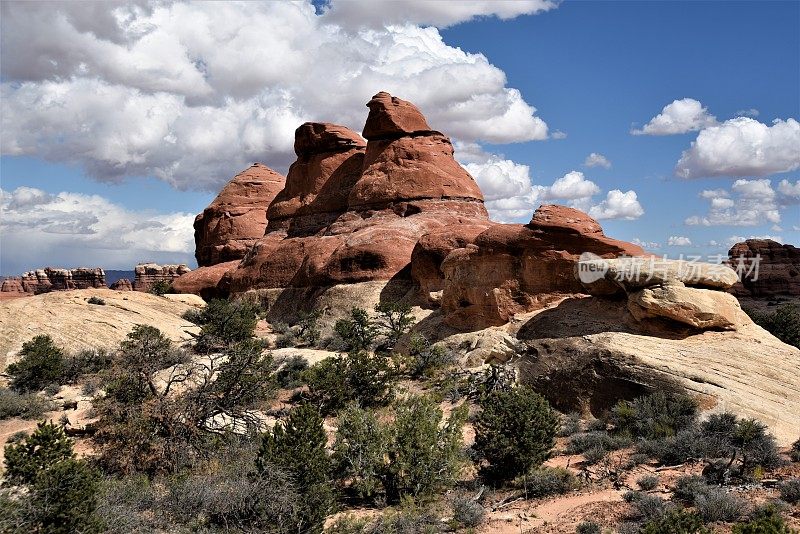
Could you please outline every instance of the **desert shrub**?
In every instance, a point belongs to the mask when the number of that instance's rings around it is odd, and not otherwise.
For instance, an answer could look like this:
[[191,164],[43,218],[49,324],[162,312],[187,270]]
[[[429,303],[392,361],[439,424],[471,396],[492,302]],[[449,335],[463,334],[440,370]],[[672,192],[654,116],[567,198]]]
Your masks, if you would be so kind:
[[593,431],[573,434],[566,448],[567,454],[578,454],[585,453],[593,449],[607,452],[619,449],[630,445],[630,438],[625,435],[612,435],[605,431]]
[[101,305],[106,305],[105,301],[101,298],[96,296],[91,296],[87,301],[88,304]]
[[61,382],[69,384],[73,384],[83,377],[101,372],[109,368],[113,362],[113,357],[106,349],[85,349],[67,356],[64,360]]
[[352,405],[340,415],[339,426],[333,448],[337,479],[350,481],[352,490],[360,497],[374,496],[381,487],[389,499],[395,501],[404,496],[430,495],[438,489],[450,486],[457,480],[462,463],[462,443],[461,429],[466,419],[466,407],[458,408],[444,421],[442,412],[432,400],[426,397],[414,397],[393,406],[394,420],[380,424],[374,414]]
[[640,437],[651,439],[672,436],[682,430],[690,427],[696,422],[698,410],[697,403],[692,399],[684,395],[667,393],[659,391],[650,395],[636,398],[632,401],[620,401],[611,409],[610,420],[617,432],[627,433],[635,437]]
[[790,459],[794,462],[800,462],[800,438],[793,443],[789,452]]
[[298,387],[304,383],[303,375],[309,366],[307,360],[301,356],[297,355],[293,355],[285,360],[283,364],[276,374],[276,379],[281,388],[290,389]]
[[644,494],[640,494],[639,498],[633,501],[634,512],[635,516],[645,521],[649,521],[660,517],[666,512],[667,508],[665,501],[661,498],[655,495]]
[[645,523],[640,530],[640,534],[710,534],[710,532],[703,524],[702,518],[698,514],[679,508],[671,508],[659,516]]
[[17,504],[4,521],[9,520],[32,531],[58,534],[76,532],[99,532],[100,524],[95,514],[98,474],[83,461],[75,459],[72,443],[65,435],[62,427],[41,421],[33,433],[20,442],[5,446],[6,484],[25,488],[25,493],[18,495]]
[[569,437],[581,431],[581,419],[580,414],[576,412],[571,413],[563,416],[562,415],[559,429],[557,435],[560,437]]
[[166,280],[159,280],[152,284],[148,292],[155,295],[162,296],[170,292],[171,290],[171,282]]
[[424,507],[416,504],[411,498],[404,500],[399,509],[386,512],[362,528],[359,532],[366,534],[436,534],[443,531],[443,524],[433,508],[428,506]]
[[601,534],[602,531],[600,525],[592,521],[582,521],[576,528],[576,534]]
[[255,453],[249,443],[229,447],[217,459],[218,467],[208,472],[193,471],[168,480],[167,494],[158,505],[167,513],[174,523],[194,526],[198,531],[203,527],[212,530],[266,532],[296,532],[300,528],[297,514],[300,509],[300,496],[290,474],[286,470],[272,465],[257,476],[253,476]]
[[773,505],[759,508],[755,511],[749,521],[741,524],[734,525],[732,529],[732,534],[794,534],[795,532],[786,525],[777,508]]
[[779,487],[781,499],[789,503],[794,504],[800,502],[800,479],[796,478],[782,483]]
[[648,491],[652,490],[656,488],[659,482],[659,477],[656,475],[645,475],[637,479],[636,483],[642,491]]
[[705,456],[705,451],[703,437],[701,433],[695,429],[681,430],[676,435],[643,441],[636,443],[636,449],[637,453],[645,455],[658,461],[659,464],[666,465],[675,465],[681,463],[691,458],[699,458]]
[[3,387],[0,391],[0,420],[16,417],[20,417],[24,419],[36,419],[42,416],[46,412],[54,409],[53,403],[35,393],[20,393]]
[[96,513],[104,527],[104,532],[111,534],[127,534],[133,532],[140,532],[155,533],[153,517],[157,502],[156,492],[147,476],[138,475],[120,478],[110,477],[101,478],[97,499],[98,499]]
[[388,437],[385,427],[380,424],[372,412],[351,405],[339,415],[336,439],[333,448],[333,458],[337,480],[349,480],[349,489],[361,498],[373,497],[381,487],[384,467],[384,458],[388,448]]
[[313,310],[309,312],[300,312],[299,320],[296,326],[296,330],[295,337],[308,346],[314,346],[320,341],[320,335],[319,320],[322,315],[322,310]]
[[64,355],[62,350],[57,346],[49,335],[37,335],[31,340],[23,344],[19,360],[7,366],[6,372],[11,378],[10,387],[19,392],[39,391],[49,385],[58,382],[61,378],[64,365]]
[[637,501],[643,497],[644,493],[639,491],[628,490],[623,495],[623,499],[625,502],[632,503]]
[[405,361],[407,370],[411,377],[417,378],[423,376],[430,376],[436,371],[454,363],[456,357],[444,347],[440,345],[432,345],[423,335],[413,335],[410,341],[408,358]]
[[768,427],[755,419],[739,419],[731,440],[733,445],[740,453],[740,460],[743,470],[750,472],[757,468],[769,469],[780,465],[781,461],[774,436],[768,434]]
[[711,488],[706,482],[703,477],[695,475],[684,475],[677,479],[673,488],[673,497],[688,504],[694,504],[697,496],[707,493]]
[[331,480],[331,461],[325,449],[327,441],[322,418],[313,406],[305,404],[293,409],[286,420],[278,423],[272,430],[265,433],[255,462],[259,474],[264,477],[275,467],[285,470],[294,480],[299,496],[299,502],[296,514],[296,528],[301,531],[321,532],[323,523],[327,515],[334,510],[335,496]]
[[378,327],[370,318],[366,310],[357,307],[353,307],[350,314],[350,318],[337,320],[334,326],[334,330],[342,341],[346,351],[368,351],[372,346],[374,341],[378,334]]
[[558,424],[558,417],[545,399],[528,388],[521,386],[508,391],[494,391],[485,396],[480,403],[482,410],[474,422],[475,434],[475,451],[489,463],[482,471],[489,477],[498,480],[509,480],[538,466],[550,456]]
[[48,422],[40,422],[34,432],[22,441],[5,447],[5,463],[6,469],[4,475],[8,482],[15,485],[32,485],[40,473],[49,469],[57,463],[74,458],[73,445],[69,438],[65,435],[62,427]]
[[377,314],[376,323],[380,332],[384,337],[385,340],[383,344],[385,349],[391,350],[402,336],[411,329],[415,321],[409,305],[396,302],[386,302],[377,304],[374,309]]
[[[528,496],[532,498],[538,498],[553,495],[565,494],[581,486],[578,480],[571,472],[562,468],[540,467],[530,471],[521,478],[522,483]],[[516,479],[519,483],[520,478]]]
[[259,309],[257,305],[247,300],[232,301],[223,299],[212,299],[202,311],[202,315],[199,319],[201,327],[201,332],[196,343],[197,351],[210,351],[217,350],[225,346],[247,340],[253,337],[258,318],[257,317]]
[[800,348],[800,308],[793,304],[786,304],[779,307],[772,313],[758,313],[748,312],[751,316],[754,322],[768,331],[783,342],[796,347]]
[[453,511],[453,520],[460,528],[475,528],[482,524],[485,518],[485,508],[478,502],[471,498],[460,495],[456,495],[450,501]]
[[438,490],[453,485],[457,480],[463,464],[463,446],[462,429],[467,417],[467,406],[463,405],[453,411],[445,421],[442,411],[434,401],[425,396],[416,396],[394,405],[394,420],[386,429],[388,447],[387,452],[387,464],[381,478],[388,498],[393,501],[407,495],[413,497],[429,495]]
[[204,314],[204,309],[200,308],[190,308],[181,315],[182,318],[187,321],[199,326],[203,324],[205,315]]
[[324,360],[309,368],[303,375],[308,386],[308,400],[325,414],[334,413],[350,402],[354,402],[363,407],[383,406],[389,403],[393,395],[393,388],[396,378],[387,357],[381,354],[371,354],[365,351],[358,351]]
[[583,451],[582,455],[586,464],[591,465],[596,464],[602,460],[607,456],[609,451],[604,448],[600,446],[594,446],[584,451]]
[[717,521],[732,522],[741,518],[746,508],[746,503],[736,496],[721,489],[717,488],[711,488],[700,493],[695,496],[694,503],[697,513],[707,522],[713,522]]

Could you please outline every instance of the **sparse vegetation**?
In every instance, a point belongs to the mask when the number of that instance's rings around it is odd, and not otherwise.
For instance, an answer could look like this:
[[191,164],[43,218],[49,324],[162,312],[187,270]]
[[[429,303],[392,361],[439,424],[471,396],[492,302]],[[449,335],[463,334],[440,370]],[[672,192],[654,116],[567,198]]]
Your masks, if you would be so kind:
[[673,394],[658,391],[651,395],[640,397],[631,401],[621,401],[611,409],[610,420],[617,433],[626,433],[634,437],[652,439],[662,438],[676,435],[679,431],[690,427],[696,422],[698,409],[696,402],[692,399],[683,395]]
[[652,519],[644,524],[639,532],[643,534],[710,534],[710,530],[703,525],[703,520],[698,514],[679,508],[670,508],[659,516]]
[[0,391],[0,420],[18,417],[25,419],[36,419],[42,416],[44,413],[53,409],[54,405],[45,398],[35,393],[20,393],[3,387]]
[[413,335],[410,341],[409,348],[409,355],[405,362],[405,366],[407,371],[411,377],[416,378],[433,375],[437,371],[452,364],[455,360],[454,355],[449,352],[446,348],[440,345],[432,345],[423,335]]
[[565,494],[579,487],[580,483],[576,477],[569,471],[562,468],[540,467],[530,471],[517,479],[517,486],[521,484],[524,489],[527,496],[531,498],[539,498],[552,495]]
[[659,481],[659,477],[656,475],[646,475],[637,479],[636,483],[642,491],[650,491],[654,489],[658,486]]
[[707,522],[713,522],[718,521],[731,522],[736,521],[741,518],[746,510],[746,503],[738,497],[722,489],[713,487],[699,493],[695,496],[694,503],[697,513]]
[[252,338],[256,327],[259,308],[251,302],[246,300],[233,301],[221,299],[215,299],[210,301],[196,318],[197,322],[201,327],[201,332],[196,344],[196,350],[203,352],[212,352],[223,348],[228,345],[244,341]]
[[782,483],[779,487],[780,494],[783,501],[793,504],[800,502],[800,479],[796,478]]
[[488,477],[497,480],[509,480],[538,466],[548,458],[554,445],[554,440],[558,424],[558,417],[544,398],[523,385],[508,391],[494,391],[485,396],[480,402],[482,410],[474,424],[476,436],[474,450],[489,463],[482,470]]
[[794,534],[794,531],[788,527],[775,506],[765,506],[767,507],[758,508],[747,522],[740,524],[734,525],[732,529],[732,534]]
[[773,313],[767,312],[763,313],[750,311],[748,313],[756,324],[762,327],[779,339],[785,343],[800,348],[800,308],[794,304],[785,304],[780,306]]
[[378,316],[377,323],[379,329],[385,338],[384,347],[387,351],[393,349],[398,340],[411,329],[415,321],[409,305],[397,302],[387,302],[376,304],[375,309]]
[[38,391],[51,384],[57,383],[61,379],[64,368],[65,360],[63,351],[57,346],[49,335],[37,335],[30,341],[24,343],[20,352],[20,357],[18,361],[7,366],[6,372],[11,378],[10,387],[16,391],[21,392],[27,392]]
[[800,462],[800,439],[799,439],[793,443],[789,453],[790,457],[793,462]]
[[159,280],[152,284],[149,290],[150,293],[159,296],[163,296],[171,291],[171,282],[166,280]]
[[475,499],[459,495],[455,495],[450,501],[453,509],[453,520],[459,527],[466,528],[475,528],[479,526],[483,523],[485,516],[485,508],[478,502]]
[[301,356],[297,355],[293,355],[285,360],[276,375],[276,379],[280,387],[286,389],[292,389],[298,387],[304,383],[304,373],[309,367],[307,360]]
[[106,305],[105,301],[101,298],[96,296],[91,296],[87,301],[88,304],[99,305]]

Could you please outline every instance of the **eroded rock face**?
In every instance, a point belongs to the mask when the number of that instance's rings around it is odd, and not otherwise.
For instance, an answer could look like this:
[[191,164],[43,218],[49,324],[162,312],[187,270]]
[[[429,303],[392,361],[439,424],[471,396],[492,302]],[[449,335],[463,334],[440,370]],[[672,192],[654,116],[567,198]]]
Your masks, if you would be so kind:
[[185,264],[158,265],[154,263],[137,264],[134,270],[135,274],[135,279],[133,283],[133,289],[137,291],[149,292],[156,283],[163,281],[167,282],[171,284],[177,278],[191,271]]
[[341,126],[324,123],[306,123],[296,130],[295,150],[299,158],[290,168],[285,189],[277,197],[266,212],[269,222],[266,234],[251,248],[236,269],[225,274],[218,286],[234,294],[254,289],[293,288],[314,288],[397,278],[410,279],[412,252],[421,235],[447,227],[453,235],[474,224],[489,224],[481,193],[474,180],[453,158],[453,148],[448,138],[430,129],[420,111],[412,104],[380,92],[369,103],[370,112],[364,129],[365,145],[361,136]]
[[133,291],[133,284],[129,279],[125,278],[121,278],[116,281],[112,284],[111,283],[110,289],[120,291]]
[[195,218],[194,226],[195,230],[196,258],[199,266],[206,266],[242,258],[249,247],[259,238],[263,236],[267,225],[266,209],[284,185],[286,179],[278,173],[259,163],[255,164],[236,175],[221,191],[211,204]]
[[217,288],[222,278],[228,271],[236,268],[240,264],[239,260],[233,260],[233,261],[221,263],[209,266],[198,267],[198,268],[181,275],[177,278],[173,279],[171,283],[171,289],[174,293],[198,295],[207,300],[209,299],[223,297],[224,293]]
[[731,289],[736,296],[767,297],[785,295],[800,295],[800,248],[787,244],[781,244],[772,240],[760,239],[751,239],[734,245],[729,251],[728,264],[740,273],[742,280]]
[[56,290],[65,290],[95,288],[106,288],[105,272],[100,268],[83,268],[67,269],[49,267],[26,272],[20,277],[14,277],[4,280],[0,292],[26,293],[34,294]]
[[458,328],[473,329],[506,323],[514,314],[537,309],[561,295],[579,293],[584,291],[573,270],[581,254],[589,252],[599,257],[609,258],[644,254],[639,246],[605,237],[598,223],[582,212],[562,206],[546,205],[537,209],[529,225],[513,224],[495,224],[476,236],[473,244],[451,252],[440,266],[444,275],[442,306],[448,324]]
[[660,285],[646,288],[631,294],[628,298],[628,309],[637,320],[656,318],[664,318],[686,324],[697,329],[720,329],[731,330],[736,329],[736,325],[743,322],[742,311],[737,298],[727,292],[687,287],[678,280]]

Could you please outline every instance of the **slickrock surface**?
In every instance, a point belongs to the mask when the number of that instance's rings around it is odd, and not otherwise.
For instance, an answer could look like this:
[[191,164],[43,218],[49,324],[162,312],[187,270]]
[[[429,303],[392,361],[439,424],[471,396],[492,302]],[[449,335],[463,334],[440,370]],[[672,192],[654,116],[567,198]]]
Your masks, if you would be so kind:
[[[729,257],[728,263],[733,268],[742,272],[742,282],[735,285],[731,291],[737,296],[758,297],[791,296],[800,296],[800,248],[787,244],[782,244],[766,239],[750,239],[732,246],[728,253]],[[760,257],[757,268],[754,265],[756,257]]]
[[260,163],[255,163],[251,166],[233,177],[206,209],[196,217],[194,224],[196,249],[195,256],[200,267],[212,265],[242,258],[250,246],[258,239],[263,236],[267,225],[266,212],[268,206],[285,185],[285,177]]
[[191,271],[185,264],[164,265],[160,265],[153,263],[148,263],[144,264],[138,264],[135,268],[135,279],[133,283],[133,289],[142,292],[148,292],[157,282],[164,281],[171,283],[179,277]]
[[[27,298],[0,301],[0,369],[4,369],[9,361],[21,348],[23,343],[40,334],[47,334],[53,337],[55,343],[69,351],[102,347],[115,348],[136,324],[147,324],[158,328],[173,341],[180,342],[192,339],[192,333],[199,334],[199,327],[182,319],[181,315],[189,309],[202,303],[196,296],[189,296],[194,304],[190,305],[183,302],[136,291],[115,291],[108,289],[88,289],[84,290],[51,292]],[[93,296],[98,297],[105,301],[105,305],[89,304],[88,299]]]

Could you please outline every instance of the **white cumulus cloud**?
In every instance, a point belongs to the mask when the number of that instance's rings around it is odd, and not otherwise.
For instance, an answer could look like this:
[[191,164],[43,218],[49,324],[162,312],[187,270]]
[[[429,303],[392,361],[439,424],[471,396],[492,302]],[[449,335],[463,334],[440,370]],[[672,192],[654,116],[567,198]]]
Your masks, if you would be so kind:
[[584,166],[589,167],[602,167],[607,169],[611,168],[611,163],[604,155],[593,152],[587,156],[584,162]]
[[325,9],[325,18],[349,28],[371,27],[380,28],[386,25],[408,22],[423,25],[446,27],[480,17],[496,17],[506,20],[523,15],[540,13],[557,7],[558,2],[551,0],[473,0],[454,2],[449,2],[438,0],[410,0],[382,2],[371,0],[333,0]]
[[[257,160],[283,171],[293,159],[293,130],[304,121],[334,121],[360,131],[367,115],[366,101],[381,89],[418,104],[433,128],[466,142],[506,143],[546,139],[549,128],[518,90],[506,86],[506,75],[483,56],[446,45],[438,29],[408,23],[346,31],[330,14],[318,16],[309,2],[175,2],[150,4],[96,3],[91,4],[23,2],[3,3],[0,24],[1,107],[4,155],[33,155],[56,162],[80,164],[99,180],[113,181],[128,176],[155,176],[180,188],[216,190],[237,170]],[[492,5],[480,2],[450,19],[450,24],[483,14],[505,18],[542,9],[551,3]],[[452,4],[438,1],[427,6],[437,12]],[[414,20],[445,24],[426,15]]]
[[631,220],[639,218],[644,214],[644,210],[638,200],[636,191],[631,190],[626,192],[616,189],[608,192],[605,199],[598,204],[591,207],[588,212],[590,216],[596,219],[618,219]]
[[193,228],[194,213],[160,213],[149,211],[131,211],[100,196],[66,192],[51,195],[41,190],[27,187],[20,187],[12,191],[0,191],[0,233],[4,237],[0,241],[2,263],[0,270],[4,273],[17,273],[31,268],[48,266],[54,257],[59,258],[59,267],[74,267],[79,266],[130,269],[138,262],[145,260],[168,262],[191,262],[194,249]]
[[668,239],[668,246],[689,246],[693,244],[690,238],[683,236],[670,236]]
[[716,118],[708,113],[707,109],[697,100],[691,98],[677,99],[663,108],[661,113],[654,117],[641,129],[632,129],[631,133],[635,135],[666,135],[681,134],[702,129],[716,124]]
[[739,179],[734,182],[730,191],[723,189],[707,190],[700,193],[700,197],[709,201],[709,209],[707,214],[690,216],[684,221],[688,225],[717,226],[727,225],[732,226],[756,226],[769,223],[774,224],[780,223],[781,219],[780,195],[772,188],[770,179],[759,179],[753,180]]
[[678,176],[686,178],[721,176],[765,176],[771,174],[792,171],[800,168],[800,122],[791,118],[784,120],[777,119],[769,126],[754,119],[745,117],[738,117],[700,131],[697,138],[682,155],[676,166],[675,171]]

